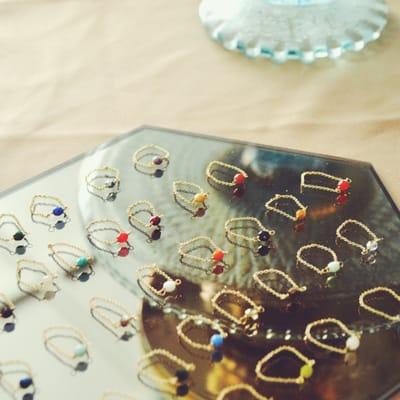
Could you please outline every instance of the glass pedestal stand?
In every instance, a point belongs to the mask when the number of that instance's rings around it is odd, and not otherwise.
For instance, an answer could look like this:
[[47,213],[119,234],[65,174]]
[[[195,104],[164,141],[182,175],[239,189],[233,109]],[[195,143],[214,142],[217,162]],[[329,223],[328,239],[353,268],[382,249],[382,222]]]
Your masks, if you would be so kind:
[[347,51],[361,51],[366,44],[379,38],[387,22],[387,6],[384,0],[202,0],[199,11],[200,18],[211,37],[221,43],[228,50],[240,51],[250,57],[266,57],[282,63],[288,59],[299,59],[307,63],[312,62],[317,58],[337,58]]

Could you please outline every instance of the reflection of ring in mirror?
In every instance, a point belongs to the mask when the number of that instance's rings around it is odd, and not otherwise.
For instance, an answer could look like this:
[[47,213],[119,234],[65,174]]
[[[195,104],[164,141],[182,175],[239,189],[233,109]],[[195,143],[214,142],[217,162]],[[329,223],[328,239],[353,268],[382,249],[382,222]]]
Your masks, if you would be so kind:
[[[138,362],[139,374],[138,372],[139,378],[144,384],[149,385],[145,380],[148,379],[157,384],[165,387],[171,395],[182,397],[186,396],[189,392],[189,386],[190,372],[194,372],[196,368],[193,363],[188,363],[168,351],[164,349],[154,349],[142,357]],[[175,369],[175,373],[173,376],[169,376],[165,378],[160,377],[156,374],[150,374],[145,371],[150,367],[160,363],[163,364],[172,365]]]
[[59,198],[53,196],[43,195],[35,195],[32,199],[30,207],[31,218],[33,222],[41,224],[48,226],[49,230],[53,230],[55,229],[59,230],[64,228],[65,224],[70,221],[70,220],[66,213],[67,207]]
[[73,369],[73,370],[82,372],[86,370],[90,361],[90,356],[88,342],[86,338],[82,332],[74,327],[64,326],[54,326],[46,329],[43,333],[44,343],[47,350],[56,357],[59,361]]
[[[40,300],[51,300],[59,290],[59,288],[56,283],[58,276],[57,274],[50,271],[44,263],[26,259],[22,259],[17,262],[17,278],[18,286],[21,291],[30,295]],[[41,278],[33,280],[33,275],[37,275]]]
[[[180,261],[184,264],[203,271],[206,273],[211,273],[215,275],[219,275],[223,273],[228,265],[224,262],[224,258],[227,252],[217,247],[215,243],[208,237],[204,236],[199,236],[180,244],[178,250]],[[196,252],[205,251],[207,256],[191,254],[196,251]],[[208,254],[211,253],[211,258]]]
[[108,166],[103,166],[105,167],[95,169],[89,173],[86,177],[86,182],[89,193],[105,201],[114,201],[117,197],[120,190],[120,173],[118,169]]
[[[275,212],[295,222],[300,222],[305,220],[307,213],[307,207],[303,204],[293,195],[289,195],[275,194],[275,196],[268,200],[265,204],[266,209],[269,211]],[[287,212],[277,207],[281,200],[288,200],[293,203],[297,208],[294,216]],[[276,206],[273,205],[275,202]]]
[[253,396],[255,400],[273,400],[273,398],[271,397],[264,397],[266,396],[260,394],[254,387],[248,384],[240,383],[238,384],[229,386],[220,391],[216,400],[227,400],[229,399],[228,395],[235,392],[242,392],[240,391],[246,392]]
[[[162,216],[157,214],[155,209],[152,203],[146,200],[140,200],[130,205],[127,210],[129,223],[137,230],[144,234],[150,242],[153,241],[159,240],[161,237],[162,228],[161,223]],[[148,217],[144,220],[138,216],[142,214],[148,215]]]
[[[27,248],[30,244],[27,238],[28,233],[24,229],[16,216],[12,214],[0,214],[0,230],[1,234],[0,239],[0,247],[5,249],[12,255],[16,254],[21,255],[25,253]],[[8,231],[10,225],[12,230]]]
[[69,276],[82,282],[87,282],[93,272],[94,259],[84,250],[76,246],[65,243],[56,243],[47,245],[50,252],[50,256]]
[[206,202],[208,198],[208,193],[205,193],[203,189],[198,185],[194,183],[190,182],[182,181],[173,181],[173,193],[175,202],[182,208],[188,212],[194,217],[201,217],[205,215],[207,208]]
[[132,161],[134,166],[137,171],[148,175],[152,175],[156,177],[162,177],[163,173],[167,168],[169,164],[169,159],[170,155],[168,151],[161,147],[153,144],[149,144],[142,147],[135,152],[132,157]]
[[[271,247],[270,241],[272,236],[276,234],[274,230],[268,230],[257,218],[249,217],[240,217],[238,218],[232,218],[227,220],[225,224],[225,230],[227,238],[231,243],[241,246],[243,242],[249,245],[248,248],[256,254],[261,256],[265,256],[269,254]],[[239,230],[247,233],[245,234],[235,232]],[[253,234],[254,231],[258,233]]]
[[13,302],[3,293],[0,293],[0,318],[2,321],[3,326],[3,330],[6,332],[12,332],[15,328],[15,313],[14,315],[15,306]]
[[137,321],[137,316],[133,314],[125,307],[120,303],[112,299],[100,297],[93,297],[90,301],[90,305],[91,315],[103,326],[117,337],[125,341],[133,337],[138,330],[134,323]]
[[12,399],[21,398],[24,400],[33,400],[36,392],[36,389],[33,378],[33,373],[29,364],[23,361],[17,360],[0,362],[0,385]]
[[95,220],[91,222],[86,226],[87,236],[90,243],[99,250],[112,254],[114,256],[126,257],[133,247],[129,242],[129,238],[130,232],[124,231],[120,225],[115,221],[108,219],[101,220]]

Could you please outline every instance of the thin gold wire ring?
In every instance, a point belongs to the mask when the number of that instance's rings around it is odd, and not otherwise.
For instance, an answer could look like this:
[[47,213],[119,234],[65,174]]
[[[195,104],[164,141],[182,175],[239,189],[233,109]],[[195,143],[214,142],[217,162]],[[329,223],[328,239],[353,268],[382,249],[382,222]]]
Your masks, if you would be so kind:
[[[138,269],[138,276],[141,283],[155,295],[161,297],[165,297],[166,295],[174,293],[179,285],[182,283],[181,279],[172,279],[167,273],[156,266],[156,264],[152,264],[147,266],[144,266]],[[144,279],[146,277],[155,277],[153,276],[158,275],[164,278],[163,286],[159,289],[157,289],[152,285],[147,283]]]
[[[323,191],[340,194],[345,194],[349,191],[351,184],[352,180],[348,178],[343,178],[317,171],[306,171],[301,174],[300,190],[302,194],[304,188]],[[306,177],[318,176],[326,178],[333,181],[337,182],[337,186],[334,188],[327,186],[318,185],[306,183]]]
[[[94,194],[98,192],[101,193],[100,197],[104,200],[111,201],[115,200],[120,190],[120,173],[118,169],[113,167],[107,166],[103,166],[103,167],[92,170],[85,178],[86,183],[90,193]],[[105,177],[105,182],[99,185],[95,183],[97,179],[101,179],[100,178],[104,179]]]
[[396,300],[400,302],[400,296],[393,290],[387,287],[376,287],[365,291],[360,294],[359,299],[359,305],[366,310],[374,314],[382,317],[390,321],[396,322],[400,322],[400,314],[396,315],[391,315],[382,311],[378,310],[373,307],[366,304],[365,299],[369,295],[381,292],[387,293],[393,297]]
[[245,391],[252,395],[256,400],[274,400],[273,397],[266,397],[262,395],[252,386],[248,384],[240,383],[238,384],[232,385],[227,387],[220,391],[216,400],[225,400],[226,396],[234,392],[243,391]]
[[[275,212],[295,222],[304,221],[306,217],[307,213],[307,207],[302,203],[293,195],[289,195],[275,194],[275,196],[268,200],[265,204],[266,209],[269,211]],[[291,200],[298,208],[294,216],[272,205],[274,203],[282,199]]]
[[[148,144],[150,145],[145,145],[135,151],[132,157],[132,162],[135,167],[143,168],[145,170],[153,172],[157,170],[165,171],[169,164],[170,153],[166,150],[160,146],[153,144]],[[140,160],[149,155],[155,155],[150,162],[143,162]]]

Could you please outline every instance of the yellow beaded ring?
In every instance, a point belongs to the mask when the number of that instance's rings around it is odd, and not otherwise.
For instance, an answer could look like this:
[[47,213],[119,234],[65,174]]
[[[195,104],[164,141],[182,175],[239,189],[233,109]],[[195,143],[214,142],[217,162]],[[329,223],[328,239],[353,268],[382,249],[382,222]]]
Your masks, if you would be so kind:
[[[340,194],[344,195],[347,194],[350,189],[351,183],[351,179],[347,178],[343,178],[328,174],[323,172],[315,171],[306,171],[301,174],[301,180],[300,189],[302,193],[304,188],[323,191]],[[325,186],[312,183],[306,183],[306,177],[319,177],[336,182],[336,187]]]
[[[180,244],[178,250],[180,261],[199,269],[207,273],[211,273],[215,275],[219,275],[223,273],[226,267],[224,262],[224,258],[227,252],[219,248],[209,237],[203,236],[198,236]],[[201,248],[211,253],[211,257],[207,257],[191,254]]]
[[[161,223],[162,215],[157,214],[155,208],[151,202],[146,200],[140,200],[130,205],[127,210],[129,223],[138,230],[148,237],[149,241],[155,241],[161,239],[162,228]],[[147,214],[147,218],[144,220],[138,216],[141,214]]]
[[[325,318],[310,323],[306,326],[305,333],[305,337],[308,341],[316,346],[328,351],[337,353],[345,355],[350,351],[354,352],[359,348],[360,342],[361,334],[351,330],[341,321],[334,318]],[[323,325],[333,325],[331,324],[338,326],[341,330],[344,333],[348,336],[345,343],[345,347],[339,347],[326,344],[321,341],[314,336],[313,337],[312,330],[316,327]]]
[[[343,222],[336,230],[336,235],[338,239],[343,241],[348,244],[361,250],[361,256],[375,256],[378,249],[378,242],[384,239],[380,238],[373,232],[367,226],[361,222],[357,220],[352,219],[348,219]],[[360,228],[366,232],[371,239],[364,245],[361,244],[347,238],[343,233],[349,225],[354,225]]]
[[[218,186],[222,187],[233,188],[233,193],[236,197],[240,197],[244,192],[245,184],[248,177],[247,173],[243,170],[233,165],[218,161],[213,161],[208,164],[206,171],[206,175],[209,181]],[[223,176],[227,175],[227,171],[233,171],[234,174],[231,180],[226,180],[217,176]]]
[[[300,222],[305,220],[307,213],[307,206],[303,205],[294,195],[289,195],[275,194],[275,196],[268,200],[265,204],[266,209],[269,211],[275,212],[295,222]],[[278,203],[282,200],[289,200],[294,203],[295,206],[298,207],[296,211],[294,216],[283,210],[277,207]]]
[[[304,383],[306,379],[310,379],[313,374],[313,367],[315,364],[315,360],[310,359],[305,356],[299,351],[295,348],[291,346],[281,346],[270,352],[261,359],[258,362],[255,369],[256,374],[259,379],[265,382],[287,384],[296,384],[300,385]],[[295,355],[298,359],[304,363],[299,372],[299,376],[291,378],[275,376],[269,376],[262,372],[265,365],[268,362],[273,358],[283,352],[289,352]]]
[[147,174],[153,175],[157,177],[161,177],[167,168],[169,164],[169,159],[170,155],[168,151],[161,147],[157,145],[153,144],[149,144],[142,147],[135,151],[132,157],[132,161],[135,168],[140,172]]
[[89,223],[86,227],[87,236],[90,243],[99,250],[112,254],[114,256],[126,257],[133,247],[129,242],[130,231],[124,231],[120,225],[115,221],[108,219],[104,219],[102,220],[95,220]]
[[[220,362],[222,358],[222,353],[221,351],[224,340],[227,336],[227,333],[222,328],[218,322],[200,315],[195,316],[190,316],[181,321],[177,326],[177,333],[180,340],[193,349],[212,353],[212,362]],[[205,327],[207,326],[215,332],[210,338],[209,343],[201,343],[193,340],[188,336],[188,332],[195,327]]]
[[[307,245],[303,246],[297,251],[296,258],[298,263],[304,266],[314,272],[320,275],[324,275],[338,272],[339,270],[343,268],[343,262],[339,261],[335,252],[329,247],[314,243]],[[303,253],[311,250],[318,250],[327,253],[332,257],[332,261],[330,261],[327,265],[322,268],[316,266],[308,261],[304,259]]]
[[23,399],[33,399],[36,392],[36,389],[33,377],[33,373],[29,364],[23,361],[17,360],[11,360],[9,361],[4,361],[0,362],[0,386],[14,399],[20,398],[21,392],[24,394]]
[[69,276],[82,282],[86,282],[90,277],[93,271],[94,258],[85,251],[77,246],[62,242],[58,243],[49,244],[48,248],[50,252],[49,256],[53,258],[57,265],[65,271]]
[[[299,293],[307,291],[307,287],[303,286],[299,286],[292,278],[282,271],[277,269],[265,269],[257,272],[253,274],[253,278],[256,283],[263,289],[274,296],[281,300],[285,300],[295,293]],[[290,287],[285,294],[274,289],[269,285],[266,284],[262,279],[267,276],[272,276],[280,276],[286,280],[290,285]]]
[[97,321],[113,334],[117,337],[126,340],[130,339],[138,330],[135,325],[135,323],[138,319],[136,315],[132,314],[125,306],[115,300],[101,297],[93,297],[89,302],[91,314],[96,321]]
[[[168,295],[172,295],[176,290],[179,285],[183,282],[179,279],[173,279],[165,272],[159,268],[154,264],[150,265],[139,268],[138,272],[139,286],[147,289],[157,296],[164,297]],[[159,277],[163,278],[163,282],[160,288],[156,288],[154,285],[149,283],[145,278],[154,278]]]
[[[26,252],[26,248],[30,246],[30,244],[27,238],[28,234],[22,226],[20,222],[16,216],[12,214],[0,214],[0,229],[5,231],[3,235],[0,238],[0,247],[5,249],[12,255],[16,254],[21,255]],[[12,225],[12,231],[6,231],[8,225]]]
[[70,220],[66,212],[67,206],[58,197],[45,195],[34,195],[31,201],[30,208],[31,218],[33,222],[41,224],[48,226],[49,230],[51,231],[55,229],[59,230],[64,228],[65,224]]
[[273,400],[273,397],[266,397],[262,395],[252,386],[248,384],[240,383],[238,384],[232,385],[227,387],[220,391],[216,400],[227,400],[229,394],[236,392],[246,392],[254,397],[255,400]]
[[[59,288],[56,283],[58,276],[57,274],[50,271],[44,263],[27,259],[22,259],[17,262],[17,270],[16,270],[18,286],[20,290],[40,300],[51,300],[59,290]],[[40,278],[33,280],[32,277],[34,273]],[[28,275],[30,279],[28,280]]]
[[[258,333],[259,319],[259,315],[265,311],[264,307],[256,304],[254,301],[239,291],[228,289],[222,289],[214,295],[214,296],[211,300],[211,304],[215,312],[221,315],[234,324],[243,328],[246,333],[250,336],[256,335]],[[234,299],[235,301],[247,306],[240,316],[236,316],[226,309],[222,307],[222,303],[227,301],[227,299]]]
[[206,202],[208,198],[208,194],[198,185],[194,183],[190,182],[182,181],[173,181],[173,195],[177,203],[183,208],[189,212],[195,217],[199,217],[203,216],[208,208]]
[[400,322],[400,314],[391,315],[383,311],[381,311],[367,304],[365,300],[369,296],[378,293],[384,293],[389,295],[395,299],[396,301],[400,302],[400,295],[393,290],[387,287],[376,287],[365,291],[360,294],[359,299],[359,303],[360,307],[376,315],[384,318],[390,321],[395,322]]
[[142,380],[148,375],[144,373],[149,367],[157,362],[161,362],[174,365],[177,368],[174,375],[163,378],[155,374],[149,377],[151,380],[168,388],[173,388],[170,394],[180,397],[186,396],[189,392],[189,381],[191,372],[195,371],[196,367],[193,363],[188,363],[166,350],[158,348],[153,350],[146,354],[138,361],[139,374]]
[[100,198],[105,201],[115,201],[120,190],[120,174],[119,170],[113,167],[107,166],[95,169],[89,173],[86,177],[86,182],[89,193],[93,194],[95,196]]
[[[270,243],[271,237],[275,235],[275,231],[267,229],[257,218],[251,217],[239,217],[237,218],[232,218],[227,220],[225,224],[225,230],[228,240],[237,244],[241,242],[249,244],[254,252],[258,255],[265,256],[269,254],[271,248]],[[256,232],[255,236],[250,236],[235,232],[239,230],[252,231]]]

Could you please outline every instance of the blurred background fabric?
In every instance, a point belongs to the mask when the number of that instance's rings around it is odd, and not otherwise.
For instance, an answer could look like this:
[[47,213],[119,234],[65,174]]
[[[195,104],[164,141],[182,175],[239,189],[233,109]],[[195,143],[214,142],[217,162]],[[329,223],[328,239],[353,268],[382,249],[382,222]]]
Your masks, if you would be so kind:
[[211,134],[309,151],[313,151],[372,162],[399,205],[400,201],[400,41],[400,4],[398,0],[387,0],[391,10],[389,23],[381,38],[361,52],[346,55],[337,61],[321,60],[311,65],[294,62],[278,65],[266,60],[250,60],[241,55],[225,51],[207,36],[197,17],[199,0],[164,1],[98,0],[1,0],[0,5],[0,172],[0,190],[35,175],[117,135],[144,124]]

